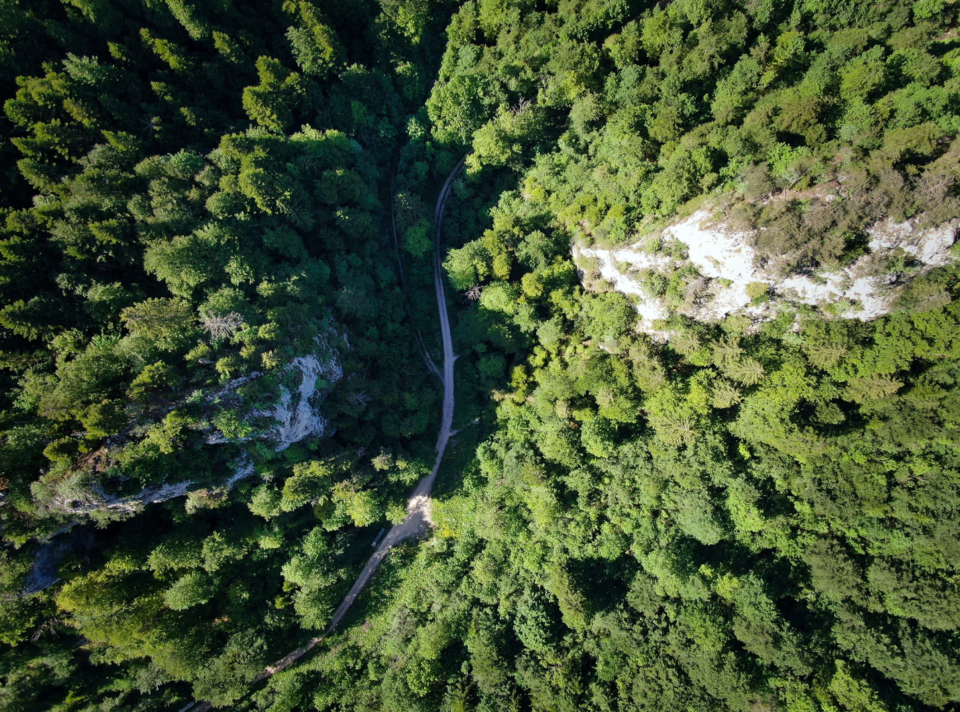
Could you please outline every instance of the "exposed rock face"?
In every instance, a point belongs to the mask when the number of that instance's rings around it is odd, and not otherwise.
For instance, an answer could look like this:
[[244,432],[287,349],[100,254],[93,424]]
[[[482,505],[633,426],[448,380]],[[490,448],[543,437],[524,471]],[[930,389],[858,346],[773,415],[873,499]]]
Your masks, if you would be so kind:
[[193,484],[191,480],[171,484],[165,483],[155,487],[148,487],[133,495],[122,498],[106,493],[98,482],[86,487],[78,487],[75,495],[70,497],[59,495],[53,499],[53,507],[78,514],[86,514],[97,512],[135,513],[141,511],[148,504],[157,503],[185,495]]
[[[294,393],[282,385],[279,390],[279,401],[271,407],[255,410],[249,414],[249,419],[265,419],[276,422],[270,429],[242,438],[234,438],[232,442],[241,442],[254,439],[264,439],[276,442],[275,451],[279,452],[306,438],[331,434],[329,422],[320,415],[316,402],[328,388],[342,378],[342,369],[337,351],[328,345],[326,341],[318,338],[318,348],[317,353],[293,359],[283,370],[284,374],[293,371],[299,372],[299,385]],[[207,401],[235,390],[238,386],[262,375],[258,372],[235,380],[219,390]],[[218,430],[212,429],[205,437],[209,444],[225,443],[231,441]]]
[[278,443],[275,449],[278,453],[293,444],[309,437],[324,435],[329,427],[328,421],[323,418],[311,401],[318,392],[317,384],[321,377],[327,386],[339,380],[342,376],[342,371],[339,361],[335,358],[323,363],[314,355],[295,358],[290,367],[300,371],[301,380],[295,396],[288,389],[281,387],[280,401],[273,409],[259,414],[271,416],[277,424],[271,437]]
[[[247,437],[230,439],[211,425],[204,440],[210,445],[256,440],[266,440],[274,444],[277,453],[304,439],[332,433],[330,423],[320,415],[317,402],[328,388],[343,376],[338,352],[324,340],[319,338],[316,353],[294,359],[284,368],[285,372],[298,371],[299,385],[294,393],[281,385],[278,403],[272,407],[250,412],[249,419],[266,419],[276,424]],[[52,509],[79,515],[98,513],[135,514],[149,504],[184,496],[193,491],[195,482],[188,480],[148,487],[133,495],[122,497],[107,493],[99,481],[90,481],[90,473],[78,469],[68,475],[66,486],[60,486],[50,505]],[[235,483],[255,473],[254,466],[248,455],[243,454],[233,462],[233,474],[222,483],[213,487],[216,492],[229,491]],[[207,403],[213,403],[235,391],[240,386],[263,375],[258,372],[233,380],[205,398]]]
[[[656,323],[678,313],[702,322],[715,322],[731,314],[744,314],[756,324],[773,318],[789,304],[814,305],[837,317],[867,320],[887,314],[909,280],[936,267],[950,264],[958,226],[956,221],[928,229],[918,229],[915,222],[894,223],[888,220],[868,228],[870,252],[844,268],[782,278],[757,266],[757,254],[753,246],[755,233],[739,232],[708,224],[709,212],[702,209],[690,217],[663,230],[663,239],[683,244],[687,256],[677,258],[678,251],[645,251],[643,242],[624,248],[611,250],[574,246],[574,255],[580,265],[595,258],[598,275],[618,292],[636,296],[636,308],[641,317],[638,329],[659,338],[670,338]],[[694,266],[697,276],[689,277],[683,304],[672,304],[643,284],[656,273],[666,278],[686,266]],[[895,276],[885,267],[889,262],[906,258],[913,265]],[[769,286],[769,295],[760,303],[748,293],[748,285]]]
[[59,574],[59,565],[64,555],[72,548],[70,542],[61,541],[57,542],[47,541],[39,544],[34,558],[33,567],[27,576],[24,583],[23,595],[29,595],[40,592],[61,580]]

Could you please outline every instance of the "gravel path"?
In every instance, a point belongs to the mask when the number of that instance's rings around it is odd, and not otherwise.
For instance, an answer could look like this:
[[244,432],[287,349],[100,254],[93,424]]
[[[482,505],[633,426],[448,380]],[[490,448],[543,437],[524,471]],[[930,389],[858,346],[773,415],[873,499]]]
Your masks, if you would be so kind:
[[333,616],[330,626],[325,635],[333,631],[376,571],[383,559],[392,547],[409,538],[424,536],[431,523],[430,515],[431,505],[430,494],[449,439],[453,435],[452,426],[454,410],[454,363],[457,357],[454,352],[445,295],[440,255],[441,228],[446,202],[454,179],[464,165],[464,157],[457,164],[448,176],[439,195],[435,211],[436,233],[434,279],[441,327],[444,358],[442,379],[444,387],[444,393],[441,426],[436,446],[437,457],[432,472],[420,481],[408,500],[407,516],[403,522],[392,527],[383,539]]
[[[406,539],[425,535],[432,523],[430,518],[431,506],[430,494],[449,439],[456,433],[452,429],[454,409],[454,363],[457,357],[453,350],[452,336],[447,309],[440,256],[441,227],[446,203],[454,179],[464,165],[465,156],[457,164],[448,176],[439,195],[435,211],[436,234],[434,276],[435,288],[440,318],[444,358],[442,378],[444,393],[441,426],[436,446],[437,457],[432,472],[420,481],[408,500],[407,515],[403,522],[391,528],[370,558],[348,593],[334,613],[330,625],[324,635],[312,639],[304,646],[291,651],[288,655],[265,669],[253,682],[259,682],[286,668],[307,653],[335,629],[356,599],[372,578],[390,549]],[[207,701],[187,708],[192,712],[206,712],[213,707]]]

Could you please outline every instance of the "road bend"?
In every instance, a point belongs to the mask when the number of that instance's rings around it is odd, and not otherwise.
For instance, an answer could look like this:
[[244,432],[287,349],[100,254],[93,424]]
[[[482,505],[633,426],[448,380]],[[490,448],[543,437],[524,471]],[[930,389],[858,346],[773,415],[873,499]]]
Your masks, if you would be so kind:
[[[443,350],[443,372],[442,379],[444,391],[441,425],[436,446],[436,459],[431,473],[420,481],[408,499],[407,515],[403,522],[391,528],[368,561],[348,593],[334,613],[329,626],[323,635],[312,639],[305,645],[292,651],[283,658],[265,669],[253,682],[259,682],[279,672],[298,660],[333,632],[374,575],[390,549],[408,538],[424,536],[431,523],[431,492],[449,440],[453,433],[452,428],[454,409],[454,363],[457,357],[453,349],[452,335],[447,308],[441,262],[441,229],[445,208],[454,180],[464,165],[465,156],[453,168],[442,187],[435,209],[434,281],[440,321]],[[206,712],[213,707],[208,701],[186,708],[193,712]]]

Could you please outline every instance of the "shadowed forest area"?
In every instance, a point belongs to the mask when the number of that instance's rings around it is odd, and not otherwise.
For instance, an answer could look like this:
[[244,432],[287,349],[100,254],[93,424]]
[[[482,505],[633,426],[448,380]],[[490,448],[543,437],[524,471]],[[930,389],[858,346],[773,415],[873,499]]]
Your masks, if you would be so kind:
[[[0,0],[0,711],[179,711],[195,700],[246,712],[582,712],[905,712],[955,709],[960,702],[960,286],[956,246],[933,268],[908,249],[887,250],[868,277],[899,290],[880,318],[858,320],[855,301],[823,308],[782,299],[769,320],[742,313],[700,322],[678,311],[645,334],[636,309],[648,297],[679,307],[711,300],[696,266],[638,274],[642,294],[621,294],[573,250],[641,245],[653,258],[687,254],[663,229],[701,210],[745,232],[758,263],[781,280],[842,270],[871,252],[877,226],[955,236],[960,219],[960,38],[955,0],[467,0],[275,0]],[[434,204],[447,174],[467,154],[466,169],[446,206],[441,252],[457,355],[455,429],[435,486],[430,534],[396,548],[336,632],[288,669],[254,684],[263,668],[324,631],[383,528],[404,520],[409,491],[433,467],[443,388],[424,360],[442,361],[434,282]],[[755,306],[768,302],[778,283],[745,285]]]

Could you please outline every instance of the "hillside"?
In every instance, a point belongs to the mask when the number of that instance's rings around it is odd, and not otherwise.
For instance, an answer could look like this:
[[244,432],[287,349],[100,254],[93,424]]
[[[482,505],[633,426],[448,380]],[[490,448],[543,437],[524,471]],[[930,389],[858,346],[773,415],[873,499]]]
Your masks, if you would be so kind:
[[[577,711],[899,712],[954,709],[960,702],[960,252],[960,34],[954,0],[674,0],[346,0],[240,4],[224,0],[12,0],[0,4],[0,696],[0,711],[185,710],[202,701],[229,710],[348,712]],[[387,532],[404,521],[410,496],[420,520]]]

